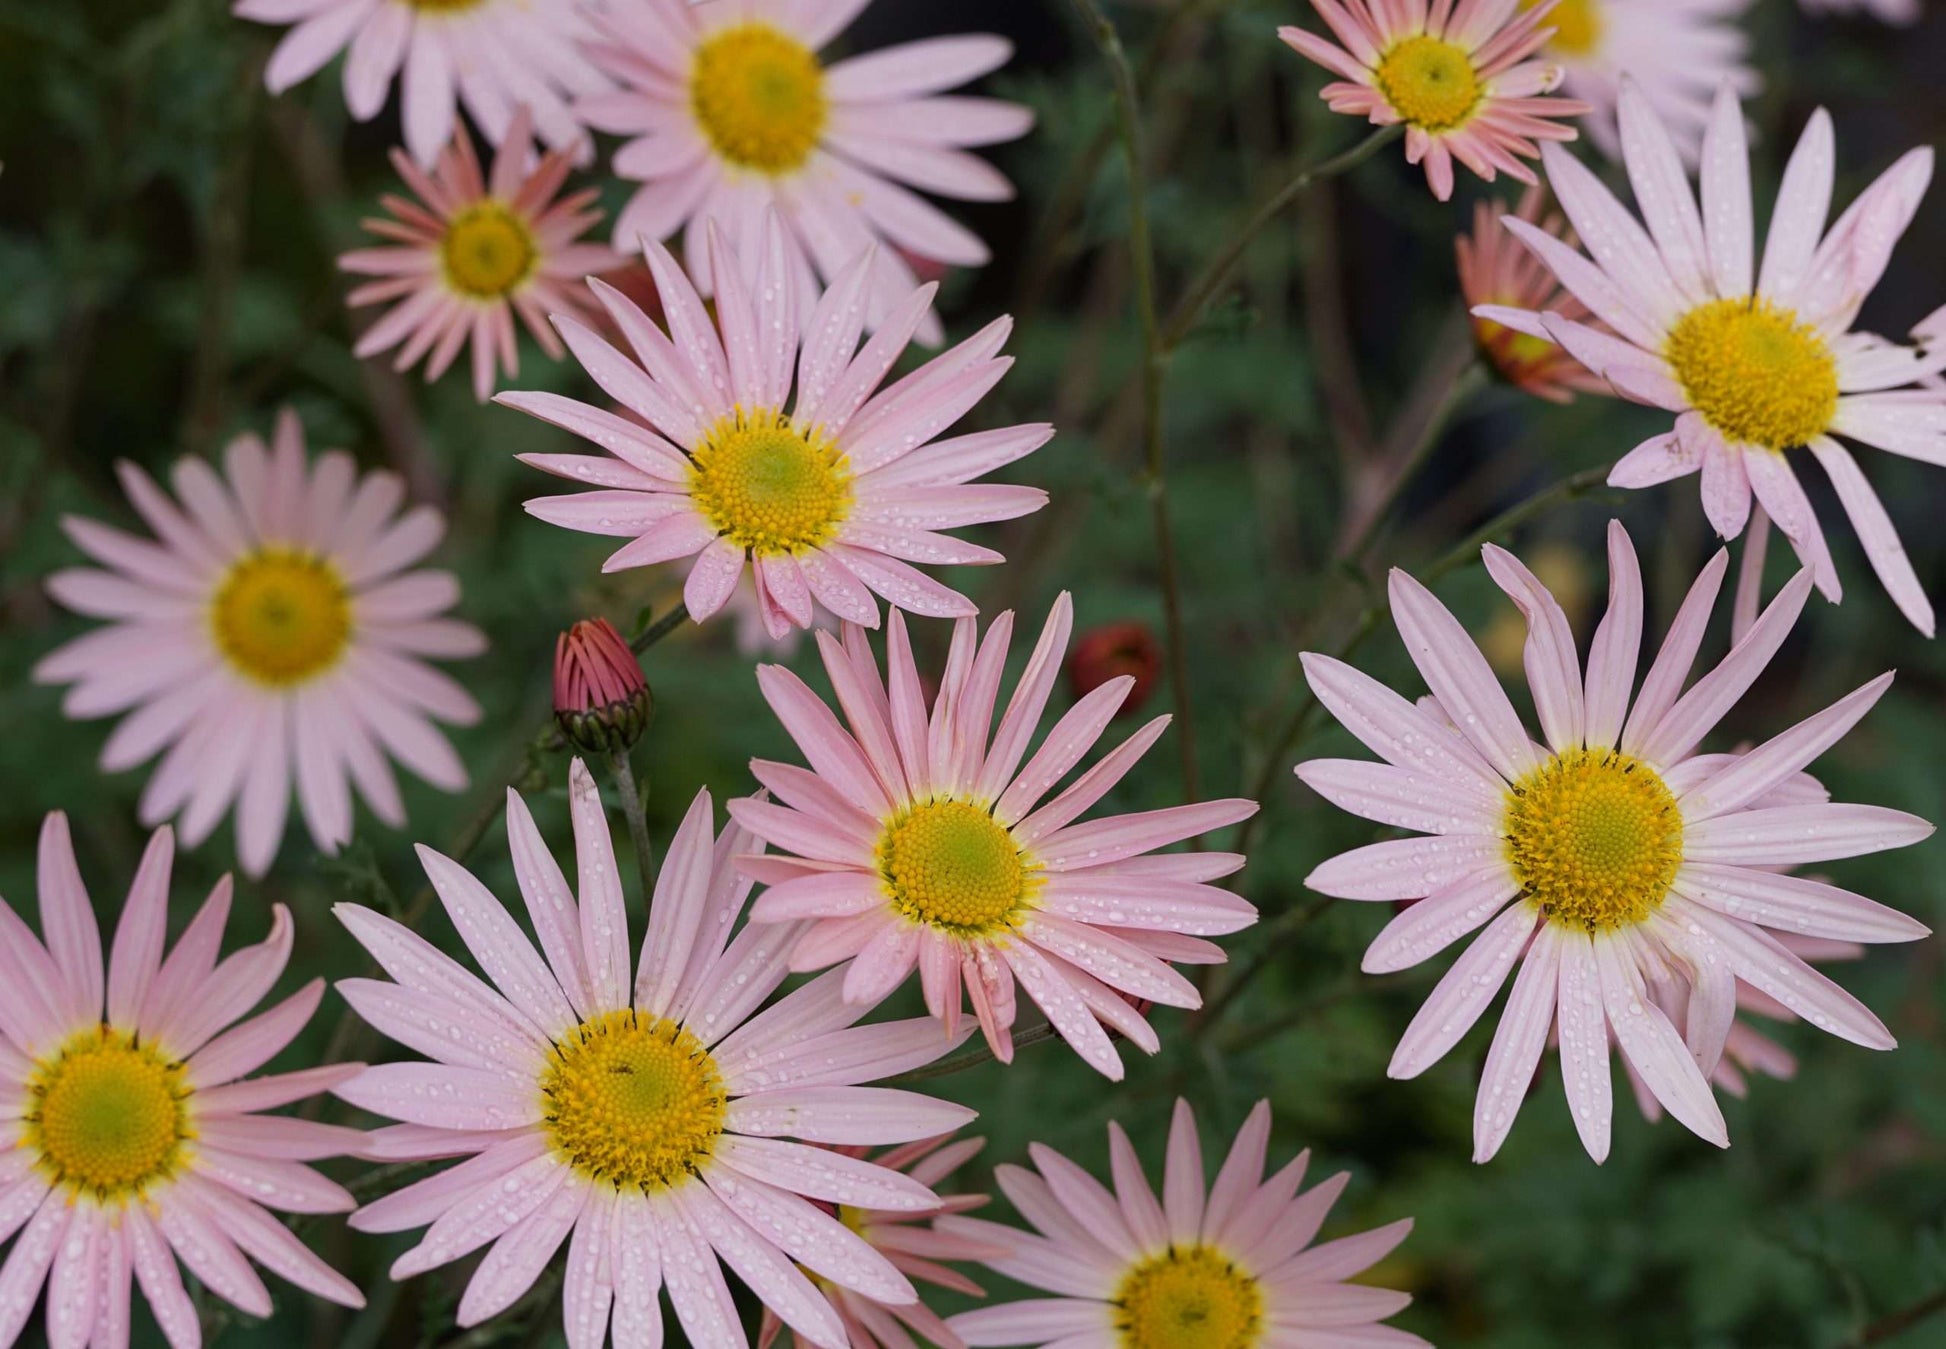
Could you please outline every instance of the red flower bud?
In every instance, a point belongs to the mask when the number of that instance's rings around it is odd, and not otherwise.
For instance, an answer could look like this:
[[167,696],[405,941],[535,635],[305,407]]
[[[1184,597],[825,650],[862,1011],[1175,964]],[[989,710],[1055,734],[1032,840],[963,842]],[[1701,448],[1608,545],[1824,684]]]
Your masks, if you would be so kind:
[[638,660],[618,631],[605,618],[579,621],[557,639],[553,677],[554,706],[559,725],[570,742],[590,754],[631,747],[646,729],[653,710],[653,701]]
[[1147,627],[1139,622],[1124,622],[1099,626],[1083,634],[1072,649],[1066,665],[1072,696],[1079,698],[1112,679],[1126,674],[1136,681],[1116,715],[1131,716],[1145,703],[1161,671],[1161,649]]

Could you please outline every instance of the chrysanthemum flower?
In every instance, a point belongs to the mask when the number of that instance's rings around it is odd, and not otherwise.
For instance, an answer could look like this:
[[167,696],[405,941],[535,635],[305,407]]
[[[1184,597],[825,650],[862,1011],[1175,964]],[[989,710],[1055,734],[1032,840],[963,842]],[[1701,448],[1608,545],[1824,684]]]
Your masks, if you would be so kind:
[[1678,414],[1675,429],[1639,445],[1615,466],[1610,483],[1641,488],[1701,470],[1702,505],[1719,535],[1731,539],[1743,531],[1754,499],[1787,536],[1825,594],[1836,602],[1842,589],[1812,507],[1783,452],[1807,446],[1829,478],[1879,576],[1908,619],[1930,635],[1933,610],[1880,502],[1837,434],[1930,463],[1946,462],[1946,391],[1911,386],[1946,367],[1946,309],[1915,329],[1916,346],[1901,346],[1850,328],[1930,182],[1933,152],[1922,147],[1902,156],[1825,231],[1834,175],[1833,131],[1827,113],[1815,112],[1789,161],[1759,270],[1753,253],[1753,219],[1743,119],[1733,92],[1720,90],[1704,144],[1700,211],[1669,135],[1641,92],[1630,85],[1620,100],[1624,153],[1648,225],[1646,230],[1590,171],[1558,148],[1544,154],[1550,185],[1596,260],[1517,219],[1507,225],[1611,331],[1599,331],[1564,314],[1488,306],[1476,314],[1557,342],[1626,398]]
[[438,544],[445,526],[437,510],[421,506],[399,515],[404,485],[388,471],[360,476],[349,454],[333,450],[308,463],[300,423],[288,409],[279,416],[271,448],[249,433],[227,446],[223,476],[200,459],[184,458],[174,468],[175,501],[132,463],[117,465],[130,500],[157,537],[153,542],[91,520],[65,517],[63,528],[80,549],[112,570],[70,569],[49,577],[49,593],[67,608],[112,623],[65,645],[35,666],[37,682],[72,684],[63,709],[77,719],[130,713],[108,738],[100,762],[107,771],[123,771],[167,750],[144,791],[139,811],[146,825],[176,816],[186,844],[200,844],[235,803],[239,860],[252,876],[266,871],[282,839],[293,785],[315,845],[330,853],[352,837],[352,784],[381,819],[398,826],[405,813],[388,754],[443,791],[465,787],[466,770],[434,722],[472,724],[480,712],[471,694],[424,659],[470,657],[485,649],[477,629],[442,616],[458,597],[456,578],[444,571],[408,570]]
[[[755,290],[745,290],[737,268],[719,264],[714,320],[689,279],[660,244],[646,247],[667,322],[667,334],[612,288],[591,279],[595,293],[627,337],[635,359],[624,356],[575,318],[556,316],[562,338],[601,388],[641,419],[640,423],[554,394],[504,393],[497,400],[594,441],[608,456],[526,455],[525,463],[599,490],[529,500],[529,513],[565,528],[631,539],[604,564],[605,572],[695,557],[684,588],[688,611],[700,623],[728,604],[749,561],[771,635],[813,625],[813,600],[841,618],[876,627],[877,596],[914,613],[956,617],[977,612],[969,600],[909,564],[997,564],[1003,556],[936,531],[1031,514],[1048,500],[1041,489],[971,481],[1040,448],[1054,433],[1046,424],[1006,427],[935,442],[997,383],[1013,362],[998,354],[1012,326],[1005,317],[875,395],[930,302],[931,286],[915,291],[859,350],[870,255],[858,256],[816,304],[800,348],[797,307],[782,226],[771,217]],[[728,247],[712,225],[710,246],[721,257]]]
[[1725,1126],[1705,1078],[1720,1060],[1743,982],[1833,1034],[1869,1048],[1890,1049],[1894,1039],[1865,1006],[1792,954],[1768,929],[1848,942],[1908,941],[1926,934],[1925,926],[1876,902],[1830,885],[1778,874],[1780,868],[1906,846],[1932,833],[1928,822],[1891,809],[1819,801],[1781,804],[1777,794],[1867,712],[1892,681],[1886,674],[1744,755],[1697,753],[1697,747],[1772,659],[1804,606],[1812,578],[1801,571],[1716,668],[1683,692],[1728,560],[1720,551],[1693,586],[1631,706],[1643,614],[1638,562],[1625,531],[1609,526],[1610,607],[1594,638],[1584,681],[1568,622],[1551,595],[1509,552],[1487,546],[1488,572],[1529,618],[1526,666],[1546,745],[1534,744],[1466,630],[1426,588],[1395,570],[1390,587],[1393,616],[1444,720],[1332,658],[1306,654],[1306,674],[1320,702],[1387,763],[1321,759],[1298,766],[1299,778],[1347,811],[1429,836],[1377,843],[1324,862],[1306,882],[1326,895],[1359,900],[1416,900],[1368,948],[1363,968],[1378,974],[1415,966],[1485,925],[1433,992],[1402,1038],[1388,1072],[1414,1078],[1449,1052],[1483,1014],[1513,967],[1520,967],[1483,1073],[1475,1114],[1475,1160],[1490,1159],[1505,1139],[1557,1018],[1568,1104],[1590,1156],[1605,1159],[1610,1139],[1610,1036],[1653,1096],[1699,1136],[1727,1147]]
[[927,1138],[963,1125],[974,1112],[910,1092],[855,1086],[924,1065],[954,1044],[925,1018],[854,1028],[862,1011],[841,1001],[839,975],[812,981],[756,1014],[788,974],[784,957],[797,928],[735,927],[750,887],[736,878],[732,858],[759,845],[735,827],[714,838],[710,795],[699,793],[672,842],[656,883],[640,965],[631,981],[628,921],[609,829],[593,779],[577,759],[568,784],[579,872],[576,898],[518,796],[509,791],[507,821],[514,871],[544,959],[500,901],[458,864],[424,847],[418,851],[443,905],[491,985],[391,919],[352,904],[339,916],[395,982],[350,979],[337,986],[364,1018],[384,1033],[433,1059],[378,1065],[335,1090],[348,1102],[403,1122],[374,1136],[374,1156],[466,1157],[466,1161],[366,1206],[350,1221],[361,1230],[386,1233],[431,1225],[391,1271],[401,1280],[491,1245],[459,1304],[459,1323],[472,1327],[513,1305],[568,1240],[564,1325],[573,1349],[600,1349],[611,1322],[617,1346],[660,1343],[664,1287],[690,1343],[728,1348],[747,1343],[718,1261],[728,1265],[786,1324],[823,1349],[844,1349],[842,1318],[803,1271],[887,1305],[911,1304],[917,1293],[890,1261],[819,1204],[920,1212],[942,1201],[909,1175],[810,1144],[877,1145]]
[[[580,101],[576,112],[595,129],[634,138],[614,156],[614,172],[645,184],[616,220],[615,245],[632,251],[642,239],[661,242],[688,227],[688,261],[708,288],[701,223],[714,219],[739,247],[745,286],[754,286],[766,212],[774,209],[789,225],[778,285],[795,286],[808,310],[813,273],[832,284],[869,245],[877,247],[862,294],[871,327],[887,321],[919,283],[901,250],[954,267],[983,267],[991,255],[982,241],[918,193],[979,202],[1012,198],[1012,184],[968,149],[1017,139],[1033,125],[1030,110],[1012,103],[945,93],[1001,67],[1011,55],[1011,43],[991,34],[941,37],[868,52],[825,66],[818,54],[864,6],[864,0],[807,6],[788,0],[613,0],[592,15],[604,38],[589,55],[622,88]],[[937,317],[921,310],[916,329],[923,344],[937,345],[943,334]]]
[[356,287],[347,298],[351,307],[397,302],[358,339],[353,353],[362,359],[398,347],[395,369],[404,370],[423,359],[428,382],[443,374],[470,339],[473,386],[479,401],[492,395],[497,371],[519,373],[515,313],[551,359],[560,360],[565,351],[546,320],[555,311],[593,318],[594,307],[577,283],[590,274],[618,267],[622,260],[604,246],[574,242],[601,217],[589,207],[599,194],[592,188],[555,200],[571,164],[566,152],[552,151],[533,164],[529,114],[521,108],[496,151],[490,176],[484,176],[469,134],[461,128],[429,174],[395,149],[393,164],[418,201],[390,195],[383,199],[391,217],[366,219],[364,229],[394,244],[345,253],[338,263],[347,272],[380,278]]
[[1297,52],[1342,78],[1320,92],[1334,112],[1366,117],[1377,126],[1405,125],[1407,162],[1423,165],[1434,196],[1443,201],[1453,193],[1455,159],[1489,182],[1502,172],[1527,184],[1537,180],[1523,160],[1537,157],[1537,142],[1575,140],[1577,132],[1563,120],[1589,112],[1586,103],[1547,95],[1561,84],[1565,72],[1558,63],[1530,59],[1549,38],[1547,2],[1522,12],[1497,0],[1438,0],[1429,11],[1427,1],[1311,0],[1338,43],[1289,25],[1278,29],[1279,37]]
[[353,1063],[250,1078],[296,1037],[318,1006],[324,981],[315,979],[272,1009],[238,1023],[274,987],[292,952],[292,924],[287,909],[275,905],[269,938],[217,962],[232,892],[226,875],[164,959],[174,841],[167,827],[153,834],[131,885],[105,970],[96,914],[80,876],[66,818],[49,814],[40,835],[38,884],[43,943],[8,906],[0,904],[0,1152],[0,1240],[14,1239],[0,1275],[0,1345],[17,1341],[45,1282],[47,1339],[51,1345],[128,1349],[135,1282],[172,1347],[190,1349],[202,1342],[199,1318],[176,1264],[179,1259],[209,1293],[258,1318],[272,1313],[271,1297],[251,1261],[306,1291],[356,1309],[362,1294],[264,1210],[317,1214],[350,1211],[353,1197],[303,1163],[358,1152],[363,1137],[356,1130],[260,1113],[310,1097],[363,1070]]
[[[938,1229],[933,1221],[945,1215],[966,1213],[990,1202],[988,1195],[966,1194],[944,1197],[934,1209],[890,1211],[839,1206],[836,1216],[908,1277],[972,1296],[984,1295],[979,1285],[940,1261],[982,1261],[1007,1256],[1011,1246]],[[939,1349],[964,1349],[963,1341],[922,1301],[890,1307],[858,1292],[820,1280],[821,1287],[844,1322],[849,1337],[844,1343],[857,1349],[913,1345],[912,1332]],[[984,1146],[984,1139],[950,1140],[945,1135],[885,1151],[870,1160],[906,1174],[928,1188],[940,1184]],[[757,1349],[767,1349],[784,1326],[775,1313],[766,1308]],[[869,1156],[866,1148],[837,1149],[857,1159]]]
[[[1582,318],[1588,311],[1562,290],[1547,267],[1511,238],[1502,224],[1502,203],[1475,203],[1473,231],[1454,240],[1462,296],[1470,312],[1486,305],[1529,310],[1557,309],[1568,317]],[[1481,355],[1499,377],[1527,393],[1557,403],[1570,402],[1575,392],[1604,392],[1608,386],[1550,340],[1536,337],[1476,314],[1472,319],[1473,336]],[[1544,192],[1536,185],[1523,193],[1514,216],[1558,237],[1566,228],[1558,215],[1543,213]]]
[[1306,1151],[1266,1179],[1263,1175],[1271,1122],[1268,1102],[1259,1102],[1240,1130],[1214,1182],[1206,1191],[1200,1141],[1191,1107],[1178,1099],[1170,1133],[1161,1199],[1152,1189],[1134,1149],[1119,1124],[1109,1124],[1113,1192],[1062,1154],[1037,1143],[1029,1149],[1037,1171],[1005,1165],[995,1171],[1000,1186],[1037,1235],[972,1218],[944,1218],[941,1229],[1014,1244],[1011,1256],[986,1262],[999,1273],[1056,1295],[984,1308],[954,1316],[948,1323],[968,1345],[1073,1347],[1219,1346],[1223,1349],[1407,1349],[1426,1346],[1420,1337],[1379,1324],[1411,1303],[1403,1292],[1348,1282],[1390,1254],[1411,1231],[1412,1219],[1311,1246],[1350,1175],[1341,1173],[1299,1195],[1310,1157]]
[[745,870],[770,886],[752,908],[757,922],[815,921],[791,953],[793,967],[809,971],[845,960],[844,997],[859,1007],[879,1003],[918,968],[927,1009],[956,1032],[965,993],[997,1058],[1011,1061],[1017,982],[1089,1065],[1117,1080],[1124,1070],[1106,1026],[1153,1054],[1159,1038],[1129,999],[1197,1007],[1198,991],[1171,963],[1220,963],[1222,951],[1202,937],[1236,932],[1256,920],[1251,904],[1208,883],[1242,867],[1242,855],[1215,852],[1145,855],[1254,815],[1256,803],[1231,798],[1076,823],[1135,765],[1168,725],[1167,715],[1151,720],[1049,801],[1046,797],[1101,737],[1135,680],[1114,677],[1075,704],[1029,758],[1027,752],[1060,671],[1072,627],[1071,601],[1059,597],[996,730],[991,725],[1013,631],[1013,614],[1001,614],[980,641],[971,618],[957,624],[938,694],[929,709],[901,615],[892,614],[884,678],[861,628],[817,634],[821,653],[849,731],[797,676],[778,665],[758,668],[763,693],[812,768],[755,760],[751,771],[779,799],[731,801],[730,812],[753,833],[794,855],[746,859]]
[[1727,84],[1743,97],[1755,93],[1762,82],[1748,60],[1750,41],[1738,23],[1750,0],[1560,0],[1545,21],[1554,30],[1542,53],[1565,69],[1564,91],[1593,108],[1583,124],[1592,142],[1611,160],[1622,151],[1617,118],[1621,86],[1630,77],[1668,128],[1686,163],[1695,163],[1716,90]]
[[612,87],[578,50],[592,35],[579,0],[236,0],[235,15],[262,23],[291,25],[266,64],[265,83],[272,93],[281,93],[311,76],[348,47],[343,84],[347,106],[356,121],[369,121],[383,108],[394,77],[403,73],[401,102],[405,142],[414,159],[428,167],[461,128],[457,109],[461,103],[491,140],[503,140],[519,106],[529,106],[543,138],[554,148],[588,150],[588,137],[570,106],[571,99]]

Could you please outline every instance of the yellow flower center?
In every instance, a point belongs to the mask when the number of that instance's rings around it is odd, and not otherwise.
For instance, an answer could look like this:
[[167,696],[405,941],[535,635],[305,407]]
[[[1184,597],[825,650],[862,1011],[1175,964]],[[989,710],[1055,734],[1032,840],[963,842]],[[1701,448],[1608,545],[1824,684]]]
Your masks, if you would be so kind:
[[851,506],[850,475],[840,450],[815,430],[799,430],[787,417],[773,410],[739,411],[712,427],[692,457],[690,483],[692,499],[706,520],[730,541],[760,556],[799,553],[831,541]]
[[[1604,29],[1604,22],[1597,0],[1562,0],[1547,16],[1542,23],[1557,30],[1547,45],[1550,50],[1562,55],[1584,57],[1596,51]],[[1539,0],[1520,0],[1520,9],[1524,12],[1535,7]]]
[[1404,121],[1427,132],[1443,132],[1457,129],[1468,120],[1483,97],[1483,87],[1469,54],[1458,45],[1423,33],[1402,39],[1382,55],[1374,74],[1380,91]]
[[1615,751],[1578,749],[1556,756],[1510,790],[1503,822],[1510,861],[1527,897],[1555,922],[1595,931],[1639,924],[1661,907],[1683,858],[1683,823],[1675,798],[1657,773],[1642,761]]
[[829,115],[822,68],[813,50],[767,23],[751,22],[725,29],[703,42],[696,52],[690,78],[690,104],[702,131],[719,156],[733,164],[773,177],[800,169],[816,145]]
[[1037,877],[1008,831],[986,809],[960,800],[932,800],[912,807],[887,827],[876,849],[880,875],[893,908],[907,919],[959,937],[982,938],[1011,927],[1024,908]]
[[1258,1280],[1210,1246],[1173,1247],[1132,1267],[1122,1280],[1111,1301],[1121,1349],[1251,1349],[1263,1339],[1263,1297]]
[[52,1183],[105,1202],[139,1194],[148,1186],[169,1177],[179,1162],[182,1142],[190,1136],[185,1105],[189,1093],[182,1066],[118,1029],[100,1026],[78,1033],[49,1058],[38,1063],[27,1085],[21,1144],[37,1151],[40,1170]]
[[728,1101],[723,1080],[701,1040],[678,1023],[625,1009],[586,1021],[556,1046],[540,1082],[544,1118],[555,1153],[584,1177],[646,1194],[669,1188],[695,1173],[723,1131]]
[[1729,441],[1779,450],[1807,444],[1827,430],[1836,411],[1839,392],[1836,362],[1825,340],[1789,310],[1755,297],[1712,301],[1688,311],[1670,331],[1664,352],[1691,405]]
[[284,687],[305,682],[333,666],[345,650],[351,631],[351,593],[334,564],[319,555],[279,546],[267,546],[236,561],[218,587],[211,607],[211,625],[217,647],[236,670],[264,685]]
[[501,300],[524,284],[534,273],[541,257],[538,243],[525,221],[507,205],[489,198],[466,207],[450,220],[440,244],[441,263],[448,288],[468,298],[485,301]]

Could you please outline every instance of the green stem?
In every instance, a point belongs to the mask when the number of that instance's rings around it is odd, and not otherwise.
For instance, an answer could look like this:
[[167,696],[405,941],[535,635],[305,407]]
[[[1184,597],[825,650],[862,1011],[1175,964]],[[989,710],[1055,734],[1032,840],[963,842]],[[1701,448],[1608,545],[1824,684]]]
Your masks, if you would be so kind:
[[1355,565],[1361,561],[1376,539],[1380,528],[1396,506],[1405,490],[1424,466],[1454,418],[1485,380],[1486,371],[1478,361],[1472,361],[1460,370],[1434,413],[1428,420],[1390,478],[1380,499],[1371,509],[1359,530],[1345,545],[1342,556]]
[[1946,1290],[1941,1290],[1868,1326],[1846,1345],[1844,1349],[1861,1349],[1889,1341],[1926,1320],[1946,1310]]
[[1155,260],[1147,209],[1147,156],[1136,78],[1115,26],[1095,0],[1072,0],[1075,9],[1089,30],[1112,76],[1117,132],[1128,175],[1129,242],[1144,349],[1141,377],[1144,455],[1141,482],[1150,505],[1163,601],[1167,655],[1186,800],[1201,799],[1198,760],[1180,576],[1165,471],[1164,387],[1169,346],[1161,327],[1156,293]]
[[1327,897],[1318,897],[1302,908],[1287,910],[1258,929],[1256,949],[1217,990],[1196,1016],[1193,1034],[1200,1039],[1214,1027],[1243,991],[1287,945],[1329,909],[1334,901]]
[[1401,125],[1376,129],[1359,143],[1314,165],[1302,167],[1260,203],[1234,237],[1207,263],[1176,305],[1163,332],[1164,348],[1171,351],[1187,337],[1228,281],[1251,244],[1293,201],[1315,184],[1349,170],[1403,133]]
[[[949,1075],[995,1061],[996,1057],[990,1046],[984,1043],[973,1050],[909,1071],[886,1080],[885,1085],[902,1085]],[[1040,1022],[1012,1036],[1012,1043],[1015,1050],[1054,1038],[1056,1032],[1050,1023]]]
[[636,857],[641,888],[642,902],[646,912],[654,887],[654,849],[648,831],[641,795],[628,748],[616,748],[607,752],[608,766],[621,799]]
[[685,602],[679,601],[670,611],[650,624],[630,642],[631,650],[639,655],[662,640],[685,622],[689,617]]

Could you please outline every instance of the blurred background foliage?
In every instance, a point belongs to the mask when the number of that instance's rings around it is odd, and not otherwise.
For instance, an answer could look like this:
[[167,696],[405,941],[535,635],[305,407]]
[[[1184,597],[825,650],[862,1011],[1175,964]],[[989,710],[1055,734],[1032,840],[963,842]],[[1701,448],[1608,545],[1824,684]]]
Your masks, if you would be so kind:
[[[1379,906],[1319,903],[1300,883],[1317,860],[1373,837],[1289,776],[1295,757],[1363,752],[1305,707],[1295,654],[1360,637],[1365,668],[1409,690],[1418,687],[1388,622],[1377,621],[1385,566],[1445,567],[1440,592],[1516,668],[1514,617],[1460,541],[1536,493],[1544,507],[1501,535],[1583,593],[1582,641],[1600,612],[1602,522],[1619,514],[1643,548],[1654,634],[1712,543],[1689,484],[1628,495],[1557,490],[1662,427],[1645,410],[1599,398],[1556,409],[1500,387],[1463,397],[1359,566],[1339,554],[1468,357],[1450,249],[1480,183],[1442,207],[1391,147],[1281,218],[1171,365],[1166,410],[1167,483],[1182,559],[1200,778],[1206,795],[1266,792],[1242,887],[1266,921],[1233,940],[1214,1015],[1156,1014],[1165,1052],[1111,1087],[1052,1044],[928,1084],[981,1110],[990,1146],[963,1183],[1042,1139],[1105,1172],[1105,1121],[1120,1118],[1156,1164],[1172,1097],[1196,1101],[1212,1148],[1266,1095],[1277,1109],[1273,1161],[1305,1146],[1355,1180],[1327,1235],[1414,1214],[1416,1234],[1374,1277],[1418,1296],[1399,1323],[1444,1346],[1743,1349],[1945,1345],[1946,1201],[1946,1043],[1939,940],[1878,950],[1839,976],[1890,1023],[1902,1047],[1883,1056],[1787,1027],[1800,1075],[1725,1104],[1735,1146],[1722,1155],[1672,1124],[1647,1126],[1620,1093],[1614,1156],[1597,1169],[1576,1143],[1551,1065],[1498,1161],[1471,1166],[1468,1123],[1486,1029],[1418,1082],[1384,1078],[1395,1039],[1446,961],[1385,979],[1357,972]],[[493,650],[461,671],[488,711],[458,742],[475,780],[465,796],[409,791],[410,828],[394,833],[367,817],[340,859],[320,859],[294,826],[274,872],[241,888],[236,940],[254,940],[273,899],[293,905],[301,937],[285,986],[363,966],[328,910],[342,898],[395,906],[421,884],[409,845],[449,846],[497,804],[547,711],[550,644],[571,619],[602,612],[627,630],[678,593],[671,576],[598,574],[603,543],[532,522],[519,502],[551,489],[512,455],[567,446],[552,428],[472,399],[462,374],[431,387],[355,359],[335,261],[390,181],[396,113],[349,125],[332,72],[275,101],[260,86],[271,33],[231,18],[221,0],[3,0],[0,35],[0,894],[31,907],[33,838],[44,811],[68,810],[98,906],[112,920],[144,839],[134,815],[143,772],[103,777],[93,765],[109,723],[69,723],[29,668],[83,624],[50,605],[40,579],[77,559],[57,528],[64,511],[131,523],[111,467],[122,456],[160,470],[295,406],[312,441],[396,469],[451,518],[441,560],[464,578],[462,614],[489,631]],[[982,536],[1009,555],[1006,568],[954,578],[990,613],[1017,606],[1034,625],[1059,589],[1075,592],[1080,629],[1129,619],[1162,629],[1147,478],[1141,469],[1126,186],[1105,70],[1090,40],[1056,0],[881,0],[849,34],[856,47],[967,28],[1007,30],[1020,54],[990,86],[1039,110],[1038,131],[994,156],[1021,188],[1018,201],[961,212],[995,247],[990,269],[948,279],[941,307],[955,335],[1012,311],[1018,367],[974,415],[981,425],[1052,419],[1060,436],[1011,475],[1052,491],[1049,510]],[[1316,103],[1317,75],[1272,37],[1276,23],[1309,21],[1295,0],[1150,0],[1112,6],[1143,83],[1161,294],[1166,304],[1291,164],[1349,147],[1362,132]],[[1893,693],[1818,770],[1836,794],[1946,819],[1946,654],[1902,623],[1841,527],[1847,604],[1813,608],[1723,737],[1766,736],[1889,666],[1901,671]],[[1946,140],[1946,11],[1909,30],[1801,16],[1788,0],[1758,0],[1748,17],[1766,87],[1752,103],[1761,220],[1788,147],[1815,105],[1836,116],[1842,202],[1909,145]],[[647,665],[661,714],[636,756],[663,839],[700,783],[724,797],[749,791],[748,757],[793,757],[725,623],[659,645]],[[372,1308],[354,1316],[285,1289],[268,1324],[211,1319],[226,1345],[559,1344],[549,1288],[480,1332],[453,1331],[454,1270],[393,1287],[382,1272],[404,1240],[354,1240],[332,1219],[304,1233],[372,1292]],[[1946,190],[1934,188],[1864,319],[1896,335],[1946,298]],[[1868,464],[1932,593],[1946,593],[1945,479],[1927,467],[1873,453]],[[1939,927],[1944,842],[1840,865],[1834,875]],[[1182,799],[1173,733],[1104,808],[1141,809]],[[228,828],[177,865],[177,922],[231,861]],[[544,828],[565,846],[564,759],[548,755],[528,783]],[[521,387],[583,388],[523,337]],[[503,896],[514,892],[497,820],[471,863]],[[289,1060],[328,1053],[343,1006],[333,998]],[[921,622],[921,640],[938,656],[946,625]]]

